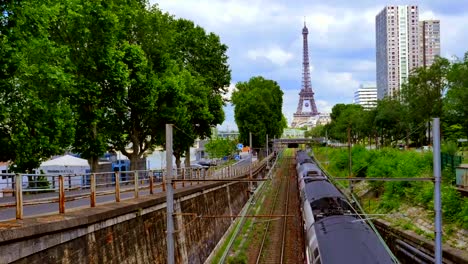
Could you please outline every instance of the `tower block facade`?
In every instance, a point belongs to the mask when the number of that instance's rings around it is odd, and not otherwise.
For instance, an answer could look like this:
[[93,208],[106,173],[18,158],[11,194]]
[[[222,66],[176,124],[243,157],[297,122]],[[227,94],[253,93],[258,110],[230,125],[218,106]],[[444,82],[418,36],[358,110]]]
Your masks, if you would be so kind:
[[299,94],[299,100],[297,110],[293,117],[293,121],[291,125],[292,128],[300,127],[310,119],[311,117],[319,115],[315,102],[314,95],[312,88],[310,73],[309,57],[308,52],[308,30],[304,22],[304,27],[302,31],[303,39],[303,67],[302,82],[302,86],[301,90]]

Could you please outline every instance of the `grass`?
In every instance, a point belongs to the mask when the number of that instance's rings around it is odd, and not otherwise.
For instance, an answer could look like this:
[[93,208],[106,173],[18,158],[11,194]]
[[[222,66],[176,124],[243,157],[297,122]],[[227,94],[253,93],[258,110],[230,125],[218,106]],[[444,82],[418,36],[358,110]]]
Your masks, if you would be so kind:
[[[239,235],[234,241],[231,247],[231,251],[235,254],[227,258],[227,263],[246,263],[247,257],[245,253],[259,231],[260,226],[254,224],[253,218],[246,218],[244,224],[239,233],[240,234],[248,234],[246,235]],[[262,207],[263,203],[265,197],[271,194],[271,182],[266,182],[262,188],[266,188],[262,192],[257,199],[255,204],[249,208],[247,214],[254,214]],[[229,242],[234,234],[235,227],[228,236],[224,243],[217,252],[211,263],[219,263],[222,256],[227,249]],[[238,225],[240,224],[240,219],[237,219],[235,224]]]
[[[248,257],[246,254],[251,246],[259,239],[259,234],[261,234],[264,226],[255,221],[254,218],[246,218],[244,223],[238,235],[234,241],[231,248],[231,255],[227,259],[227,263],[247,263]],[[267,209],[265,206],[266,197],[273,197],[273,190],[271,181],[266,181],[263,185],[262,189],[258,191],[256,195],[255,204],[251,205],[247,213],[251,215],[258,214],[263,214]],[[222,256],[227,249],[229,242],[234,234],[234,227],[224,243],[217,252],[211,263],[219,263]],[[284,156],[289,156],[291,150],[286,150],[278,159],[278,164],[284,161]],[[240,225],[240,219],[237,219],[235,224]]]

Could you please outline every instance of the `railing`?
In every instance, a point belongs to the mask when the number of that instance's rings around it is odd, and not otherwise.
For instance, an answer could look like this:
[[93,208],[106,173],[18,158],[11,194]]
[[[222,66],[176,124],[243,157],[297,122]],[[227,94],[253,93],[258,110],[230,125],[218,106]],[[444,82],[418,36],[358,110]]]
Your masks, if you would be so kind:
[[[104,196],[111,198],[115,196],[111,201],[120,202],[123,194],[133,192],[133,196],[126,195],[125,199],[143,196],[165,191],[165,180],[167,173],[163,170],[139,170],[137,171],[130,171],[95,173],[79,174],[0,174],[0,179],[4,179],[0,184],[0,192],[11,197],[0,197],[0,209],[16,207],[16,219],[23,219],[24,215],[23,208],[27,206],[58,203],[58,213],[63,214],[66,210],[66,202],[89,199],[89,206],[94,208],[97,204],[97,197]],[[233,165],[221,168],[212,167],[208,168],[188,168],[174,169],[172,178],[179,181],[173,183],[173,189],[205,183],[208,179],[224,179],[248,175],[257,171],[274,155],[272,154],[265,159],[241,166]]]

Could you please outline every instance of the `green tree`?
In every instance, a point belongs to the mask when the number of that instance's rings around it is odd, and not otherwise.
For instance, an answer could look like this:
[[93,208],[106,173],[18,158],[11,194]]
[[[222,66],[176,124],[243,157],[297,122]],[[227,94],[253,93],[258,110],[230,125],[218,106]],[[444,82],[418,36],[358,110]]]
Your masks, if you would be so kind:
[[215,158],[223,158],[223,157],[231,155],[235,150],[236,149],[236,145],[235,141],[227,139],[221,138],[217,138],[219,139],[213,139],[208,142],[205,146],[205,150],[209,155],[210,157]]
[[0,25],[0,40],[2,41],[0,75],[0,108],[3,112],[0,116],[0,127],[2,140],[8,141],[7,148],[10,153],[4,157],[13,160],[12,170],[25,171],[37,168],[42,160],[54,155],[60,154],[71,145],[74,133],[74,121],[73,114],[68,97],[68,91],[72,81],[72,77],[68,72],[70,65],[66,47],[56,43],[51,39],[50,32],[52,26],[59,16],[59,4],[54,1],[20,1],[2,2],[2,19]]
[[[145,52],[158,79],[163,79],[158,98],[156,111],[159,115],[154,122],[155,132],[152,136],[157,144],[165,144],[164,126],[167,122],[175,125],[173,148],[177,166],[180,166],[181,157],[188,156],[190,146],[192,146],[196,138],[205,138],[211,136],[211,127],[223,122],[224,118],[222,94],[225,93],[225,88],[230,82],[230,72],[226,57],[227,46],[221,43],[219,37],[212,33],[206,33],[204,29],[185,19],[175,19],[169,15],[161,12],[156,6],[152,6],[145,17],[140,18],[139,26],[141,30],[136,33],[138,41]],[[188,165],[191,159],[186,159]]]
[[[417,127],[424,122],[428,123],[432,117],[442,117],[443,102],[442,98],[445,93],[448,86],[447,79],[447,74],[450,68],[450,63],[447,59],[438,57],[430,67],[421,67],[412,72],[407,83],[403,84],[401,90],[401,96],[402,100],[408,109],[407,113],[410,118],[413,127]],[[426,133],[421,133],[419,134],[414,134],[421,136],[416,140],[420,142],[424,140],[426,144],[430,144],[430,138],[425,137]],[[430,133],[430,125],[428,125],[427,129]]]
[[[148,124],[153,121],[152,116],[157,97],[155,77],[143,51],[132,33],[137,31],[139,18],[146,16],[145,2],[136,0],[128,1],[121,0],[84,2],[78,0],[70,1],[61,0],[61,19],[56,22],[52,36],[57,43],[61,43],[67,46],[73,67],[74,80],[71,98],[76,118],[76,129],[81,132],[76,134],[73,149],[89,160],[93,171],[97,168],[99,158],[106,150],[119,150],[131,159],[132,168],[135,169],[136,160],[141,157],[146,150],[153,146],[152,142],[153,138],[149,132],[156,130]],[[127,151],[127,146],[131,146],[131,151]]]
[[[447,78],[449,82],[449,88],[444,99],[444,110],[445,116],[448,121],[447,127],[456,126],[461,126],[461,128],[463,135],[455,135],[451,138],[457,140],[460,136],[468,137],[468,62],[468,51],[463,58],[465,59],[454,62],[448,73]],[[461,131],[452,127],[452,132]],[[452,135],[446,135],[450,137]]]
[[[186,101],[182,102],[185,107],[184,115],[175,124],[183,130],[174,134],[174,154],[179,167],[180,156],[189,156],[189,147],[193,145],[195,138],[205,138],[211,136],[211,127],[221,124],[225,118],[223,109],[224,103],[221,96],[226,92],[226,88],[229,84],[231,79],[230,71],[227,61],[227,46],[221,43],[220,39],[215,33],[208,33],[202,28],[196,25],[191,21],[184,19],[179,19],[174,21],[173,26],[174,37],[171,45],[170,56],[184,69],[190,73],[191,80],[187,82],[186,97]],[[186,158],[186,166],[189,166],[190,159]]]
[[332,109],[331,117],[332,121],[327,128],[330,133],[330,137],[334,138],[341,141],[347,141],[349,136],[349,140],[354,143],[361,139],[365,134],[361,131],[364,126],[363,122],[366,121],[363,119],[364,115],[364,111],[361,105],[351,104],[336,104]]
[[[137,160],[142,158],[146,151],[152,149],[156,144],[154,134],[157,129],[153,126],[156,117],[155,113],[157,109],[158,97],[160,91],[158,83],[153,74],[143,51],[138,45],[124,43],[122,47],[123,54],[121,58],[125,65],[126,74],[122,85],[116,86],[113,92],[115,96],[109,97],[115,99],[108,102],[108,109],[112,111],[106,111],[106,120],[105,124],[109,139],[109,144],[111,148],[119,151],[130,159],[131,169],[136,170]],[[126,149],[130,146],[130,150]]]
[[386,98],[382,100],[378,101],[375,118],[374,120],[377,132],[380,138],[380,145],[384,146],[388,146],[392,143],[395,143],[397,140],[405,138],[406,133],[407,129],[406,115],[405,108],[398,99]]
[[323,125],[317,125],[309,130],[305,131],[305,137],[313,137],[311,138],[320,137],[325,137],[326,135],[325,126]]
[[265,143],[266,134],[271,138],[281,136],[285,127],[287,126],[286,120],[282,113],[283,97],[283,93],[278,84],[274,81],[266,79],[262,77],[253,77],[247,82],[238,82],[232,96],[232,103],[235,107],[234,112],[236,123],[239,129],[239,141],[247,145],[249,141],[249,133],[252,133],[253,147],[263,147]]

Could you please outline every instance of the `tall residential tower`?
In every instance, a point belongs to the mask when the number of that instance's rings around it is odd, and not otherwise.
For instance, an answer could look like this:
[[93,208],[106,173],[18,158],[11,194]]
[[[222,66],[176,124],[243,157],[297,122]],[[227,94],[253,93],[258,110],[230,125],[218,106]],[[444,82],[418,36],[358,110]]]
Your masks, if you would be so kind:
[[419,49],[420,53],[419,60],[419,66],[423,66],[428,67],[433,63],[436,56],[440,56],[440,20],[428,20],[424,21],[419,21]]
[[419,59],[419,44],[418,40],[419,24],[419,15],[417,6],[386,6],[376,17],[376,45],[377,79],[378,99],[388,96],[392,97],[398,94],[401,84],[405,82],[409,76],[409,74],[414,68],[418,67]]
[[376,73],[378,96],[378,100],[386,96],[393,97],[398,95],[401,85],[405,83],[413,69],[422,66],[429,66],[433,63],[435,56],[440,55],[440,26],[438,20],[423,21],[419,22],[419,13],[418,6],[414,5],[406,5],[402,6],[386,6],[376,17]]

